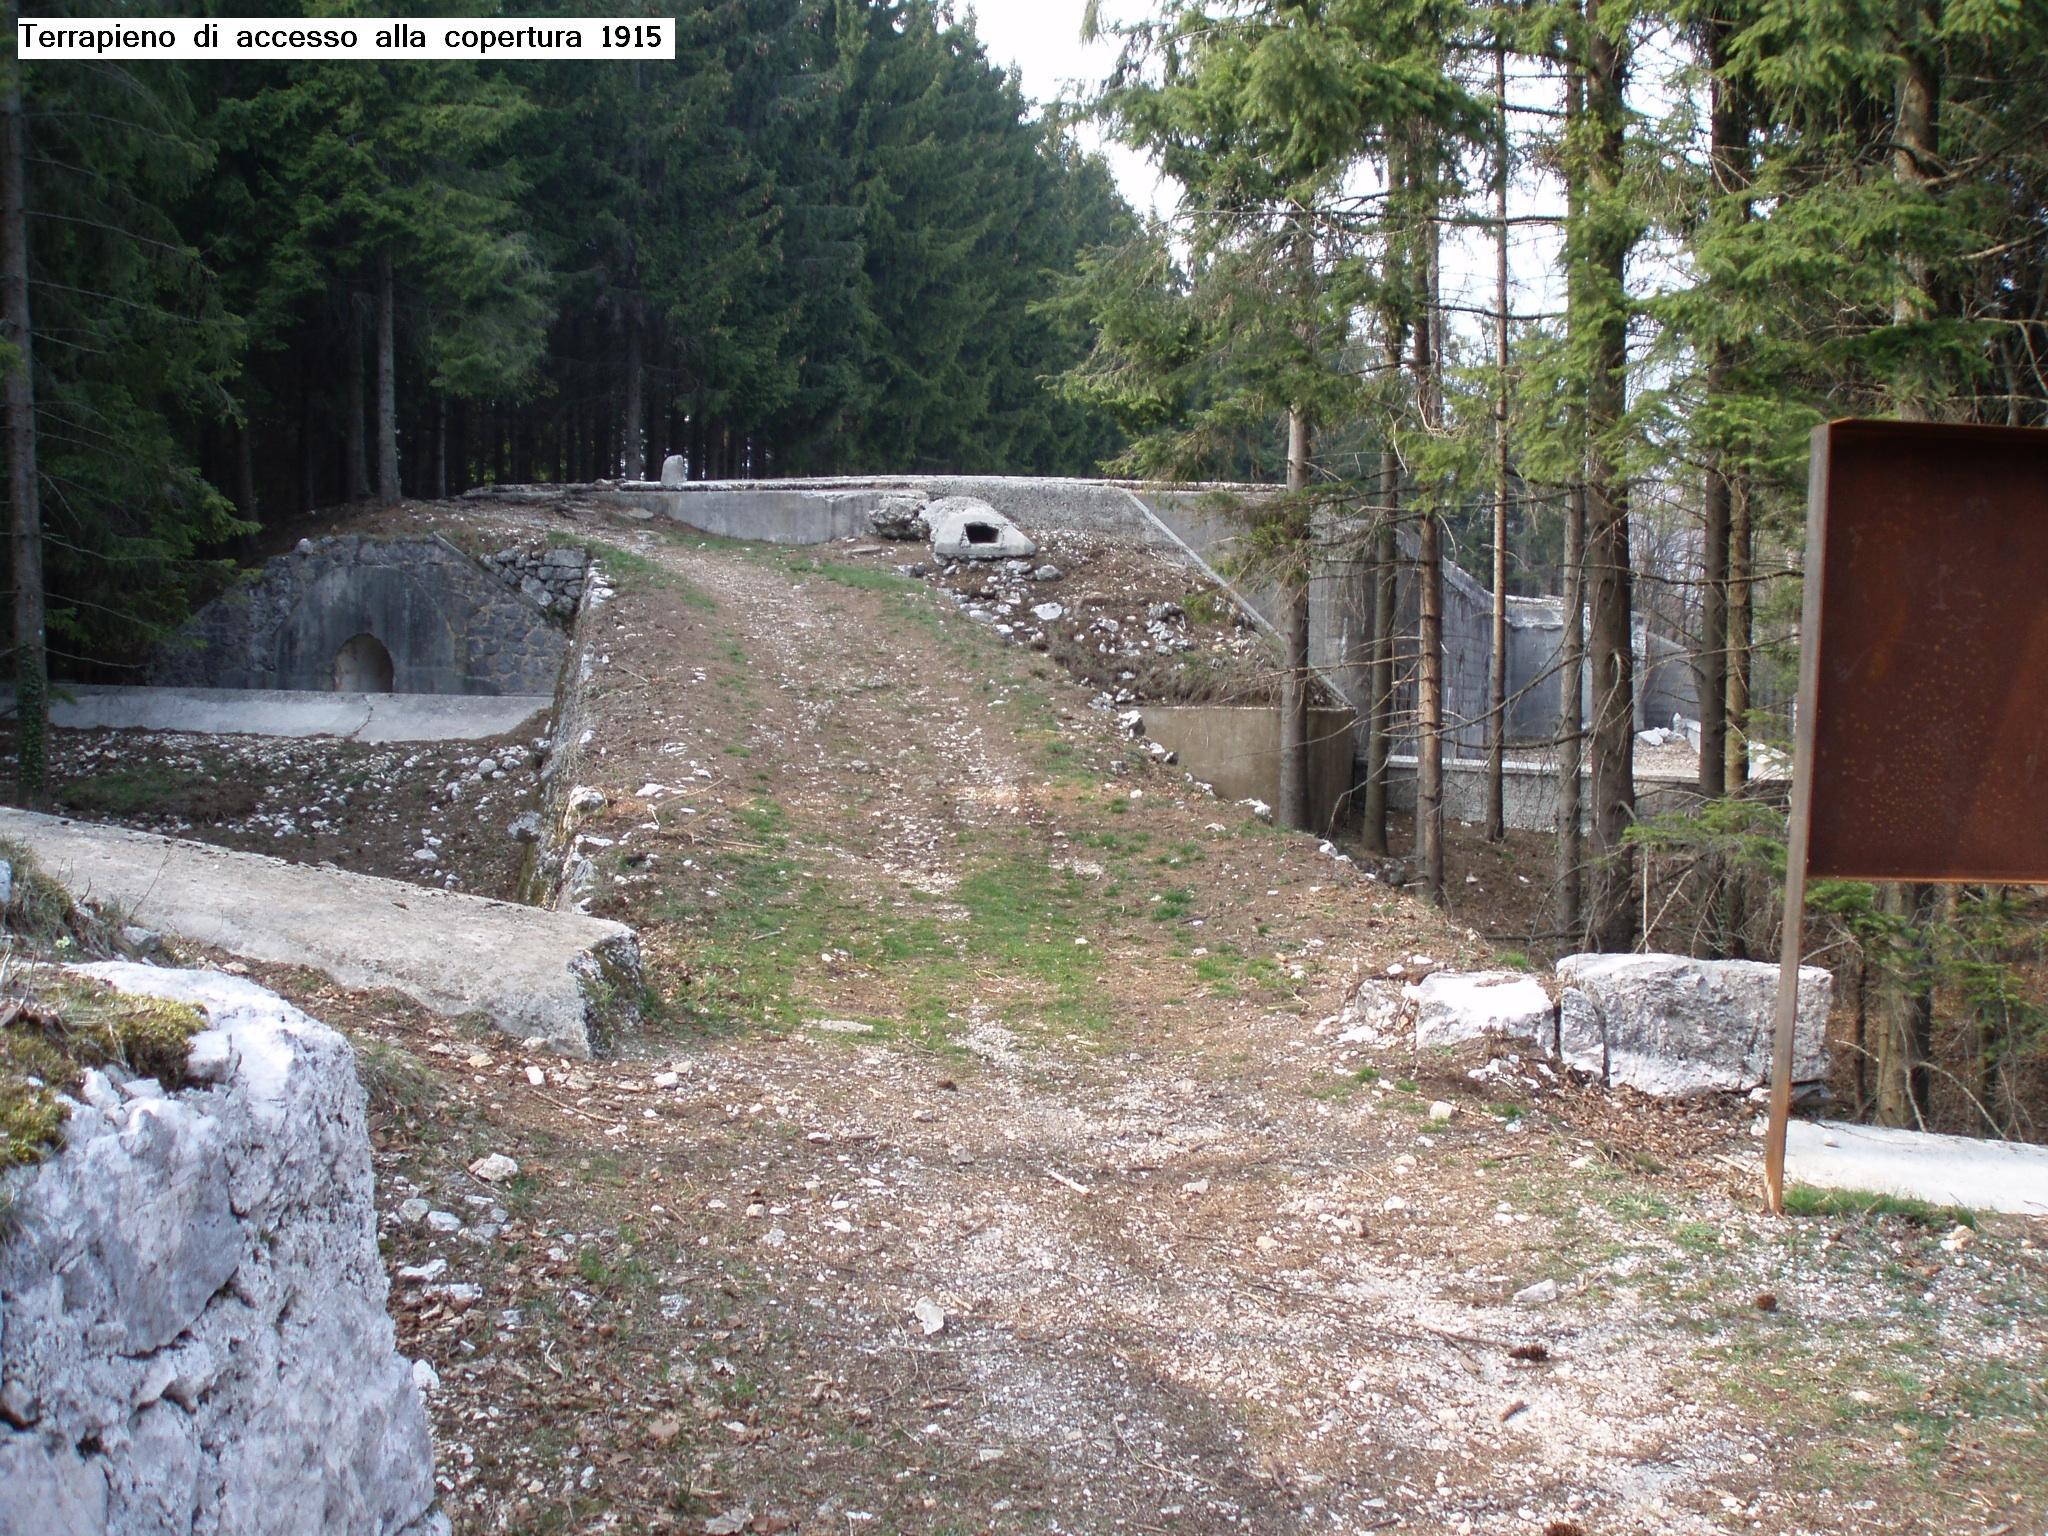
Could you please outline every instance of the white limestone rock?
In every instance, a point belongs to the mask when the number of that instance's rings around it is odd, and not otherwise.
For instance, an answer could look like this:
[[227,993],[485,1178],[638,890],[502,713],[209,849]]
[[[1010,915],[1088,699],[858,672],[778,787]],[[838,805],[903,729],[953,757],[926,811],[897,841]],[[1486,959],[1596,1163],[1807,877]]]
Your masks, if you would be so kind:
[[[1559,1055],[1569,1065],[1603,1080],[1663,1097],[1684,1097],[1716,1092],[1745,1092],[1770,1082],[1778,965],[1747,961],[1714,961],[1664,954],[1623,955],[1587,954],[1560,959]],[[1821,1080],[1827,1075],[1826,1022],[1832,996],[1832,975],[1821,967],[1801,967],[1793,1075],[1795,1084]]]
[[195,1038],[188,1090],[162,1096],[102,1096],[72,1105],[63,1149],[44,1163],[5,1176],[13,1226],[0,1251],[0,1536],[61,1531],[87,1536],[203,1531],[228,1536],[280,1536],[304,1530],[311,1510],[323,1529],[401,1534],[437,1530],[429,1425],[409,1364],[396,1351],[377,1243],[369,1144],[351,1049],[340,1036],[245,978],[122,963],[77,967],[123,990],[191,1002],[213,1026]]
[[887,494],[869,516],[870,528],[879,537],[894,541],[914,541],[926,539],[930,532],[926,514],[927,498],[920,494]]
[[1404,987],[1402,996],[1415,1008],[1415,1043],[1418,1048],[1447,1047],[1487,1036],[1499,1036],[1549,1045],[1556,1009],[1541,983],[1530,974],[1496,971],[1474,973],[1436,972]]
[[1037,553],[1037,545],[989,503],[976,497],[956,496],[932,501],[924,510],[924,518],[931,531],[931,547],[938,558],[956,560],[1028,559]]

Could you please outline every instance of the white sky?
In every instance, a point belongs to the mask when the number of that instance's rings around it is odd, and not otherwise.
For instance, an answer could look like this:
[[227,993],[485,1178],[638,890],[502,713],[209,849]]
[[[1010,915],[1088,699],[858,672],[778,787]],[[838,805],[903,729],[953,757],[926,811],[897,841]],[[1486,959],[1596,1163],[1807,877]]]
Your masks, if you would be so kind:
[[[957,0],[961,12],[974,11],[977,32],[993,64],[1018,67],[1026,94],[1042,102],[1064,95],[1091,95],[1112,69],[1118,48],[1113,38],[1083,44],[1080,33],[1086,0]],[[1562,304],[1557,230],[1523,223],[1511,233],[1511,313],[1521,316],[1553,310]],[[1493,235],[1483,230],[1447,231],[1444,254],[1446,302],[1478,309],[1494,306]],[[1102,150],[1124,194],[1134,207],[1168,217],[1174,212],[1176,188],[1143,157],[1113,143],[1104,143],[1092,126],[1083,130],[1084,139]],[[1657,78],[1675,63],[1663,55],[1669,39],[1646,40],[1639,50],[1635,105],[1661,114],[1672,100]],[[1560,212],[1563,189],[1547,178],[1519,171],[1511,191],[1511,210],[1517,217]],[[1511,64],[1510,101],[1554,111],[1562,102],[1556,82],[1536,77],[1526,60]],[[1667,255],[1649,246],[1637,253],[1631,279],[1662,287],[1674,276]],[[1103,22],[1136,18],[1152,12],[1151,0],[1102,0]],[[1454,326],[1469,336],[1482,335],[1484,322],[1469,315],[1452,317]],[[1473,211],[1491,213],[1490,196]],[[1491,88],[1490,76],[1475,83],[1482,92]]]
[[[1000,67],[1015,66],[1021,71],[1024,93],[1042,102],[1073,94],[1091,95],[1109,75],[1117,54],[1116,41],[1106,38],[1087,45],[1080,40],[1086,0],[974,0],[975,28],[991,61]],[[1158,173],[1144,158],[1116,144],[1106,144],[1091,127],[1083,130],[1083,140],[1102,149],[1124,194],[1136,209],[1170,213],[1173,199]],[[1103,22],[1144,14],[1142,7],[1133,10],[1133,0],[1103,0]]]

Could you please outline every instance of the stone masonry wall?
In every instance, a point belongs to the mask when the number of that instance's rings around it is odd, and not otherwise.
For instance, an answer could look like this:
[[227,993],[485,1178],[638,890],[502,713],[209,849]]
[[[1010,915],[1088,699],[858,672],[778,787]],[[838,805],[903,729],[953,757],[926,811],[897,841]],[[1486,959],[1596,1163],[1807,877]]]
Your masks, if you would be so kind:
[[262,572],[212,602],[160,648],[149,679],[159,685],[328,691],[335,687],[335,660],[343,645],[361,633],[373,635],[392,656],[394,692],[491,695],[551,693],[567,644],[563,625],[549,620],[573,613],[586,559],[580,550],[514,550],[481,564],[438,537],[392,539],[341,537],[302,543],[294,552],[269,560]]
[[117,963],[78,968],[125,990],[187,1001],[205,1012],[212,1027],[195,1038],[189,1070],[195,1086],[167,1095],[155,1082],[91,1071],[71,1111],[62,1152],[0,1182],[10,1212],[0,1246],[0,1536],[296,1536],[309,1530],[367,1536],[427,1536],[447,1529],[436,1513],[430,1430],[411,1365],[396,1352],[377,1240],[364,1101],[348,1043],[257,985],[230,976]]

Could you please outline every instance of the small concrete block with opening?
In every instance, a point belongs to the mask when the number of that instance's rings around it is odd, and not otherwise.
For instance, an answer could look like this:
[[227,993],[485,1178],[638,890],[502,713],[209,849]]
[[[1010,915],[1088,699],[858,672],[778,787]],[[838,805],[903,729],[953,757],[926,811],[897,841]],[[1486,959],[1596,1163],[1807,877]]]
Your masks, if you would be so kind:
[[971,560],[991,560],[1032,557],[1038,546],[990,503],[975,497],[947,497],[933,502],[924,509],[925,520],[931,531],[931,548],[940,559]]

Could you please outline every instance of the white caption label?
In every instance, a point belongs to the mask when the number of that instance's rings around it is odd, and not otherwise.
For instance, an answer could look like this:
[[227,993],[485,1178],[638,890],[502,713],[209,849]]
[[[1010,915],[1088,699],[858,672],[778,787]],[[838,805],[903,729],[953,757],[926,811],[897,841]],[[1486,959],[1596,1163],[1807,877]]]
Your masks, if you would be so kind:
[[24,60],[104,59],[405,60],[674,59],[676,26],[672,18],[563,19],[486,17],[381,19],[349,17],[158,19],[126,21],[99,17],[22,20],[18,22],[17,55]]

